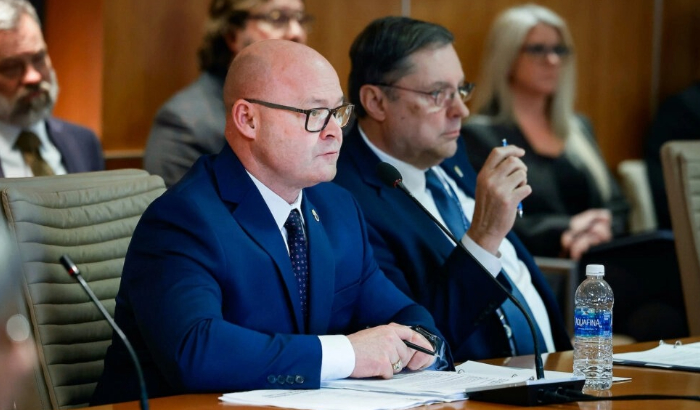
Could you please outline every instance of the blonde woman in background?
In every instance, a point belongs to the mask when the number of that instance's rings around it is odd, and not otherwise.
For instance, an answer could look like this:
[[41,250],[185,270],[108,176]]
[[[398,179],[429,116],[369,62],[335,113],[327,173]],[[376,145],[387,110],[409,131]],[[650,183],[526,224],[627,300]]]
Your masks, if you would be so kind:
[[569,257],[576,260],[592,246],[609,241],[615,236],[625,233],[628,207],[619,187],[606,166],[596,143],[590,121],[574,113],[575,63],[573,42],[565,22],[551,10],[537,5],[529,4],[508,9],[497,18],[488,37],[480,79],[475,95],[474,114],[462,130],[471,160],[477,172],[494,146],[502,145],[504,138],[508,144],[525,148],[526,154],[522,159],[528,167],[528,181],[534,192],[524,201],[524,215],[515,222],[514,230],[534,255]]

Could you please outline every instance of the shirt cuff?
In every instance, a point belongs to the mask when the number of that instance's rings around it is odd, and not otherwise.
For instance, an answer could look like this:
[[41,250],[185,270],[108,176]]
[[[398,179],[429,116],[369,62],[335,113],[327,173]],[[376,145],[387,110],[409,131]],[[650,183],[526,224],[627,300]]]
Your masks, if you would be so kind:
[[497,256],[487,251],[480,246],[467,235],[462,236],[462,243],[477,261],[481,263],[492,276],[495,277],[499,274],[502,268],[502,264],[500,259],[501,255],[500,250]]
[[321,381],[341,379],[349,377],[353,372],[355,365],[355,354],[352,345],[347,337],[343,335],[325,335],[318,336],[321,343],[322,351],[321,376]]

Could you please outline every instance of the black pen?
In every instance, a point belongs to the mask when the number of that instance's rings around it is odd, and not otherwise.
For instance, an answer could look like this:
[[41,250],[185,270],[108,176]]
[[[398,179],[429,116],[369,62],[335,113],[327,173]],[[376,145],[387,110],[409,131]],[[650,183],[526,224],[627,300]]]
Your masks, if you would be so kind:
[[[522,218],[523,214],[523,209],[522,202],[519,202],[517,208],[517,212],[520,218]],[[502,139],[502,145],[503,147],[507,146],[507,141],[506,139]]]
[[433,356],[437,353],[420,346],[406,340],[402,340],[404,341],[405,345],[417,351]]

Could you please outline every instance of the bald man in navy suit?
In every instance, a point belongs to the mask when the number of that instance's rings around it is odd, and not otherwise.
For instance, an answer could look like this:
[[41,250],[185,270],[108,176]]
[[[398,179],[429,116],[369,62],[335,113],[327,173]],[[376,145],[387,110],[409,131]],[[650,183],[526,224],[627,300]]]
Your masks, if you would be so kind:
[[[202,156],[182,179],[149,206],[136,227],[126,257],[114,317],[140,356],[149,394],[159,396],[197,392],[319,388],[322,381],[347,377],[391,377],[406,367],[413,370],[451,364],[448,351],[439,358],[407,347],[403,340],[434,349],[441,338],[424,337],[409,326],[420,325],[436,334],[434,323],[428,312],[401,292],[378,268],[368,241],[366,226],[358,205],[347,191],[329,182],[334,177],[344,126],[352,113],[352,105],[345,103],[337,75],[329,62],[318,53],[301,44],[283,40],[264,40],[246,47],[232,62],[223,93],[227,109],[226,144],[218,154]],[[124,345],[114,337],[92,405],[138,398],[138,388]]]

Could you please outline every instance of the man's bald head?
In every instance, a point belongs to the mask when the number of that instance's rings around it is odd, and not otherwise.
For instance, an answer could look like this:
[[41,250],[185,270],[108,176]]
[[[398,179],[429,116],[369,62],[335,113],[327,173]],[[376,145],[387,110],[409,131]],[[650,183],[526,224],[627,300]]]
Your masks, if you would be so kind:
[[337,81],[337,75],[331,65],[321,54],[309,47],[295,42],[284,40],[265,40],[253,44],[247,47],[235,57],[229,69],[224,88],[224,101],[229,116],[233,104],[240,98],[264,98],[273,101],[281,94],[303,90],[305,83],[308,79],[334,77]]
[[248,172],[281,197],[291,203],[297,198],[301,189],[330,180],[335,176],[337,158],[342,140],[342,131],[336,118],[328,117],[323,129],[316,131],[308,131],[309,112],[303,110],[323,108],[330,110],[343,104],[344,98],[337,74],[328,61],[317,52],[306,46],[285,40],[265,40],[250,45],[236,56],[229,70],[224,88],[224,101],[227,108],[227,117],[225,133],[227,142]]

